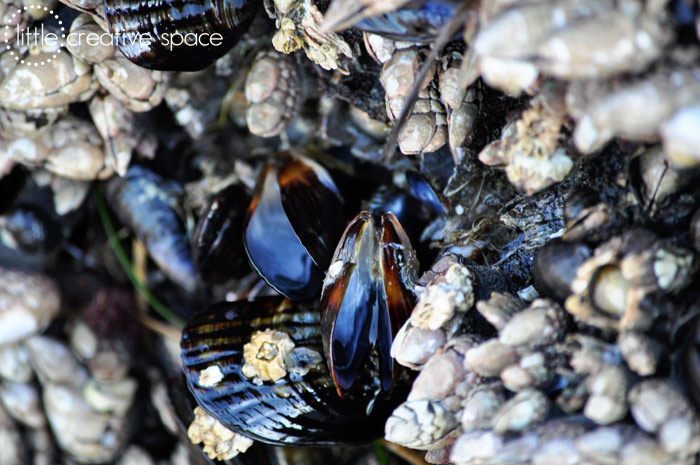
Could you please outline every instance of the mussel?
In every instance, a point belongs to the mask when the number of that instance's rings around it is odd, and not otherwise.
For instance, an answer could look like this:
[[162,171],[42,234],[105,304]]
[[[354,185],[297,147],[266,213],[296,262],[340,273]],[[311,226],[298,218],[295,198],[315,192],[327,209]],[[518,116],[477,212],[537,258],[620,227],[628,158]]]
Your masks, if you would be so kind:
[[202,214],[193,235],[192,242],[192,254],[195,267],[204,281],[212,283],[222,282],[242,275],[249,271],[247,259],[243,246],[243,228],[244,214],[250,198],[243,187],[237,184],[232,184],[216,194]]
[[392,213],[383,213],[377,222],[369,212],[363,211],[348,225],[336,250],[324,283],[321,301],[322,313],[321,322],[324,350],[338,393],[341,397],[349,396],[357,389],[363,389],[367,386],[360,381],[362,373],[370,367],[378,372],[375,388],[385,395],[389,394],[400,374],[390,354],[391,344],[394,336],[409,316],[414,304],[414,298],[412,286],[417,270],[417,261],[409,240],[400,224]]
[[[331,377],[321,355],[322,342],[318,304],[301,304],[276,296],[247,301],[226,302],[213,305],[190,320],[183,332],[181,343],[183,363],[188,385],[199,405],[229,428],[253,439],[276,445],[330,445],[363,443],[382,436],[384,423],[393,408],[405,398],[406,390],[388,400],[378,395],[372,383],[365,381],[372,374],[366,369],[362,385],[344,398],[338,397]],[[250,373],[246,364],[261,364]],[[262,343],[254,341],[271,335],[270,339]]]
[[232,48],[246,31],[254,19],[257,9],[262,2],[255,0],[105,0],[105,16],[117,47],[132,62],[143,67],[158,70],[185,71],[196,71],[206,68]]
[[50,251],[59,245],[61,239],[60,224],[47,212],[34,205],[28,204],[13,207],[0,217],[0,243],[30,254]]
[[418,199],[430,208],[431,210],[440,215],[446,215],[447,213],[446,204],[447,206],[447,200],[440,194],[436,190],[424,176],[413,170],[406,171],[406,179],[411,195]]
[[258,183],[257,191],[248,209],[244,235],[245,247],[252,266],[276,290],[292,300],[307,300],[318,296],[321,290],[324,273],[330,263],[334,247],[341,235],[344,222],[344,211],[341,196],[329,173],[320,165],[303,156],[289,153],[279,155],[276,160],[266,166]]
[[404,8],[388,12],[382,15],[364,18],[354,26],[362,31],[379,35],[395,40],[417,42],[432,42],[456,11],[459,2],[452,0],[425,0],[421,5],[414,8]]
[[151,257],[168,278],[190,292],[196,288],[196,276],[185,228],[176,211],[177,205],[183,193],[182,188],[172,180],[166,179],[142,166],[132,165],[123,177],[113,177],[105,186],[107,199],[121,221],[131,229],[139,240],[143,242]]

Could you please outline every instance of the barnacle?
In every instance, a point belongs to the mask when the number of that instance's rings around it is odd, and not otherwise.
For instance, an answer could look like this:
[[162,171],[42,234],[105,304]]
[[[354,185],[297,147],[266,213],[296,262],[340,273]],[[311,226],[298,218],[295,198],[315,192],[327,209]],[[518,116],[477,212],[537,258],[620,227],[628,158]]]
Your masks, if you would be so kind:
[[244,375],[253,379],[255,383],[261,383],[264,381],[276,381],[287,374],[287,367],[285,361],[294,348],[294,343],[287,334],[279,331],[273,331],[268,329],[256,332],[252,337],[249,343],[244,345],[244,364],[241,370]]
[[213,460],[226,460],[231,459],[237,455],[246,451],[254,443],[251,439],[236,433],[227,428],[215,419],[209,415],[200,407],[194,407],[195,420],[190,425],[187,431],[188,436],[194,444],[202,443],[204,452]]

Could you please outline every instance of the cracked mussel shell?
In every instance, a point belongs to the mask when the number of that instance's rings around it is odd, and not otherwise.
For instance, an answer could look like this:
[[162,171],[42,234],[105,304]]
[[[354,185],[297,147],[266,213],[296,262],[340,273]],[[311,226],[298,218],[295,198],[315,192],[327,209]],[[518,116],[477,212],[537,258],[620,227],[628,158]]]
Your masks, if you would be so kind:
[[324,352],[329,363],[330,371],[340,396],[346,397],[359,387],[366,388],[366,383],[361,380],[363,373],[369,369],[377,370],[377,375],[372,380],[378,383],[375,389],[390,397],[392,388],[396,385],[401,373],[390,354],[393,338],[410,315],[415,301],[413,290],[418,264],[409,239],[393,213],[384,213],[375,220],[369,212],[363,211],[348,225],[337,248],[325,280],[321,300],[321,308]]
[[196,71],[206,68],[231,49],[248,29],[261,2],[257,0],[189,0],[185,2],[176,0],[105,0],[105,15],[111,33],[115,37],[116,46],[131,61],[137,65],[150,69],[168,71]]
[[296,154],[285,153],[279,155],[263,169],[253,200],[248,207],[244,233],[245,248],[251,264],[261,277],[277,291],[290,299],[300,301],[311,299],[320,295],[324,274],[330,263],[334,248],[345,226],[343,202],[338,190],[330,175],[322,166],[307,158]]
[[[320,356],[322,349],[320,318],[317,305],[295,303],[278,296],[247,301],[225,302],[210,306],[190,320],[183,332],[181,342],[183,364],[189,388],[200,406],[230,429],[256,440],[275,445],[319,446],[363,443],[382,437],[385,421],[395,406],[405,398],[406,390],[389,402],[378,396],[369,382],[362,385],[366,388],[353,390],[353,396],[339,398],[325,362],[319,357],[312,363],[307,364],[305,374],[291,370],[275,381],[250,379],[245,373],[245,347],[261,330],[285,333],[296,347]],[[205,381],[204,372],[213,369],[219,373],[215,383]]]
[[219,283],[241,276],[250,271],[243,245],[243,226],[245,211],[250,198],[243,187],[237,184],[232,184],[215,195],[202,214],[193,233],[192,244],[192,255],[195,267],[202,279],[209,283]]

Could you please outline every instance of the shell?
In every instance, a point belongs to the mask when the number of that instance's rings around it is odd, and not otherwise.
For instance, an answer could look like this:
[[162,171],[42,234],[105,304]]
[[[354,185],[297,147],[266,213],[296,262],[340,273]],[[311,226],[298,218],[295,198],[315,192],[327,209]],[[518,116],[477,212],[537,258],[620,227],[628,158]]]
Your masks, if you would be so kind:
[[539,290],[545,294],[554,297],[559,300],[563,300],[571,294],[571,284],[575,278],[578,269],[585,261],[591,257],[592,252],[585,244],[566,242],[554,238],[539,250],[535,258],[533,268],[533,276]]
[[441,30],[455,13],[459,2],[447,0],[428,0],[416,8],[405,8],[385,13],[384,15],[366,18],[357,23],[355,27],[360,30],[382,36],[390,39],[413,42],[429,42],[435,39]]
[[376,356],[380,374],[380,390],[388,393],[400,374],[390,354],[391,343],[394,337],[409,316],[414,303],[412,284],[417,268],[417,262],[409,240],[393,213],[384,213],[376,224],[370,213],[363,210],[347,227],[333,257],[333,262],[325,279],[321,302],[324,352],[327,356],[332,376],[341,396],[345,396],[352,388],[357,390],[357,382],[369,358],[372,364]]
[[[132,62],[140,66],[157,70],[196,71],[207,67],[233,47],[249,27],[261,2],[254,0],[198,0],[183,2],[171,0],[105,0],[105,14],[111,33],[115,36],[117,48]],[[187,37],[196,39],[195,45],[177,45],[177,41],[192,40]],[[200,39],[207,36],[207,45]]]
[[240,185],[231,185],[220,192],[214,197],[201,216],[193,235],[192,244],[192,254],[195,267],[203,279],[208,282],[221,282],[241,275],[249,271],[242,240],[243,230],[243,216],[249,196]]
[[447,215],[447,210],[446,205],[448,205],[447,200],[442,197],[424,176],[413,170],[406,171],[406,178],[411,194],[425,204],[432,210],[438,214],[443,215]]
[[[385,403],[366,383],[364,389],[354,391],[353,396],[345,399],[338,397],[331,377],[324,362],[310,366],[307,374],[289,373],[275,382],[263,381],[258,384],[243,374],[244,346],[257,329],[285,332],[297,346],[321,353],[320,313],[311,306],[296,304],[279,296],[248,301],[227,302],[213,305],[193,318],[184,329],[181,342],[183,363],[189,388],[200,406],[227,427],[253,439],[276,445],[328,445],[362,443],[382,436],[384,422],[397,402]],[[219,382],[207,387],[200,384],[200,376],[205,369],[216,366],[223,376]]]
[[276,290],[292,300],[308,300],[320,294],[323,277],[322,273],[328,268],[332,254],[333,246],[341,235],[343,215],[342,199],[330,175],[323,167],[304,157],[290,154],[281,154],[278,158],[280,165],[268,164],[261,175],[255,195],[248,209],[244,235],[246,251],[253,267]]
[[167,276],[186,290],[193,291],[196,285],[196,276],[184,227],[173,207],[180,192],[180,186],[141,166],[135,165],[130,167],[123,178],[113,177],[106,186],[107,198],[122,222],[129,226],[135,234],[144,244],[153,259]]
[[299,111],[303,97],[302,87],[299,68],[291,57],[272,50],[263,50],[258,53],[246,78],[245,91],[247,104],[246,113],[246,119],[249,131],[253,134],[263,137],[272,137],[278,135],[296,116]]

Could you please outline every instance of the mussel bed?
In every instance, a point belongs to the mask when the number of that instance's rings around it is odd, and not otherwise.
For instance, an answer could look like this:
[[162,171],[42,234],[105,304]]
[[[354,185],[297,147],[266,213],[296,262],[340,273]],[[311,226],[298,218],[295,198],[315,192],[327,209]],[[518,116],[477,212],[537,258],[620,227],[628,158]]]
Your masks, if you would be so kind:
[[[20,27],[72,25],[127,34],[108,50],[86,52],[63,44],[65,74],[37,66],[41,50],[17,44],[0,77],[0,465],[93,463],[246,464],[337,463],[500,465],[509,463],[634,464],[697,463],[700,456],[700,72],[700,3],[681,0],[663,2],[558,0],[532,4],[438,0],[387,2],[393,8],[345,0],[195,1],[190,11],[179,1],[112,0],[55,5],[56,16],[38,20],[20,0]],[[225,49],[128,48],[135,33],[177,31],[224,32]],[[399,132],[393,130],[412,91],[416,102]],[[336,23],[350,21],[342,32],[320,28],[324,13]],[[15,87],[23,72],[30,74],[37,87]],[[437,61],[427,64],[432,48],[441,40]]]

